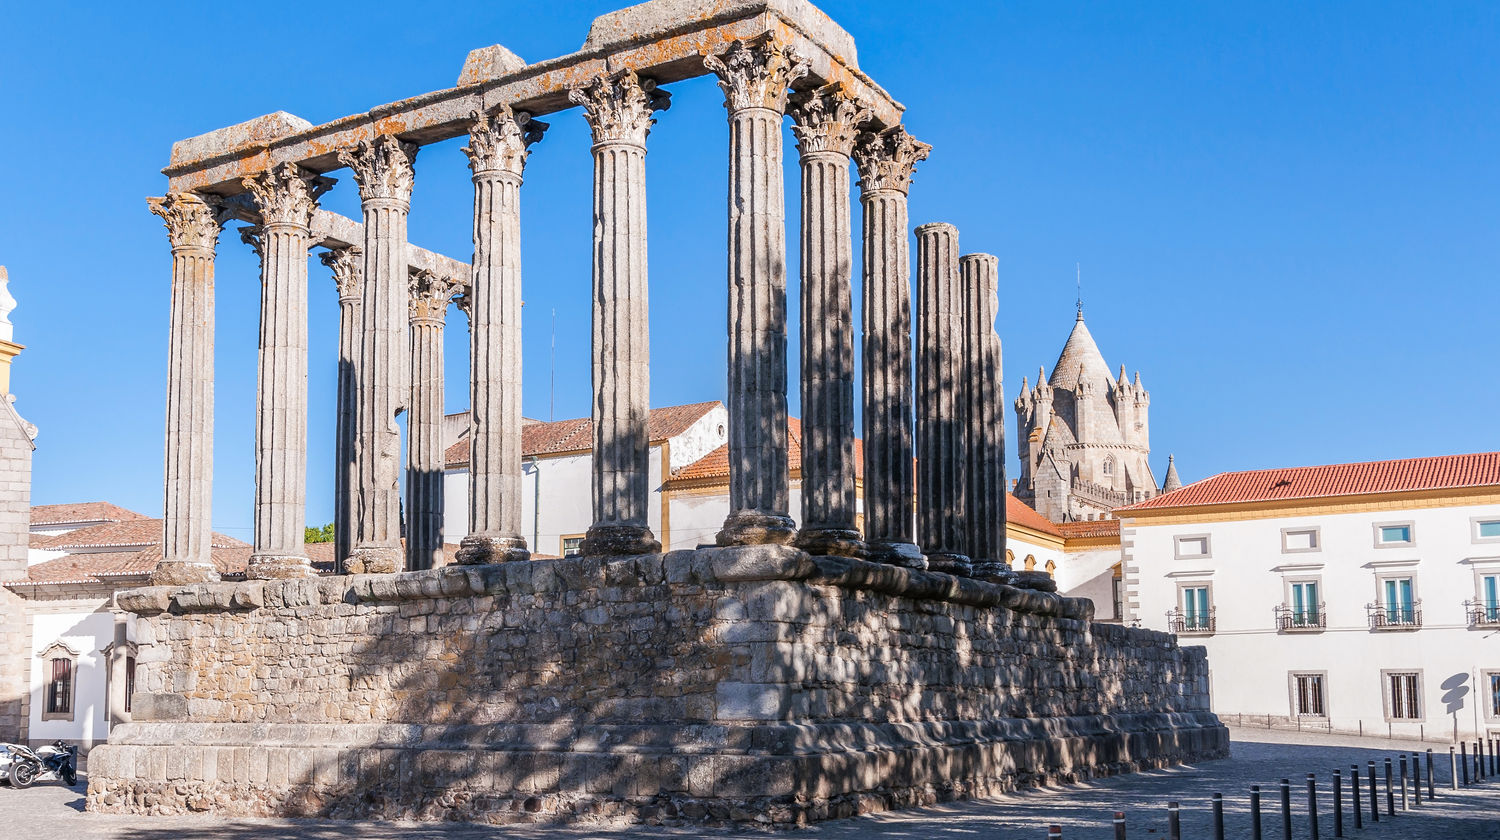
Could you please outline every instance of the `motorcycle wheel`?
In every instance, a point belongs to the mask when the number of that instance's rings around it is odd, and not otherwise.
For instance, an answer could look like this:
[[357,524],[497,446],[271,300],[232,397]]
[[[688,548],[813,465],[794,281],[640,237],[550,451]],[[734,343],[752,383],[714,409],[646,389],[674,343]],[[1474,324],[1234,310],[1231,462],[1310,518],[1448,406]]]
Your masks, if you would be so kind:
[[65,767],[61,774],[61,778],[65,785],[72,788],[77,782],[77,777],[75,771],[69,767]]
[[35,781],[39,772],[39,768],[30,762],[18,761],[11,765],[9,772],[9,778],[13,788],[22,789],[30,787]]

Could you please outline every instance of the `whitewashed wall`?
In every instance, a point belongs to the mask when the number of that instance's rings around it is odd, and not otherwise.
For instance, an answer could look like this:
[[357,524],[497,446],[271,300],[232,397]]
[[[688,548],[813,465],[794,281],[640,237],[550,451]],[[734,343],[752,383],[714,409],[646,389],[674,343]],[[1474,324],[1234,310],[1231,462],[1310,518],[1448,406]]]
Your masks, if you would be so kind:
[[[78,610],[39,613],[32,616],[31,675],[31,695],[28,739],[32,742],[49,742],[58,739],[81,743],[84,748],[107,739],[109,726],[107,699],[107,662],[103,649],[114,641],[114,616],[107,612],[99,612],[82,605]],[[50,679],[50,663],[40,657],[57,642],[61,642],[79,655],[75,661],[73,711],[71,720],[43,720],[46,703],[46,687]]]

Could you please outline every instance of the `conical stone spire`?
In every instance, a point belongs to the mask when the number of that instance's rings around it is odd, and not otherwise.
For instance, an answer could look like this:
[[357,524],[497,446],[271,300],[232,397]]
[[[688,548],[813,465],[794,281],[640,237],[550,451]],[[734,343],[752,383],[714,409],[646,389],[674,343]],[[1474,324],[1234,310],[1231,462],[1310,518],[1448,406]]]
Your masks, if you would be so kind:
[[1181,488],[1182,484],[1177,470],[1175,466],[1175,456],[1169,454],[1169,463],[1161,490],[1163,494],[1169,493]]

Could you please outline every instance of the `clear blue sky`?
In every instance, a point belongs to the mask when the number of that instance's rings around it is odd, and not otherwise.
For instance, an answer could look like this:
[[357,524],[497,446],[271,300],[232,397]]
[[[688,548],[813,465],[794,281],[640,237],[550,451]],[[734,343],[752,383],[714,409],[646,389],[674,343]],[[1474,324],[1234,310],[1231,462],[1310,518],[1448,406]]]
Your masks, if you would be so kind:
[[[1004,3],[827,1],[821,6],[857,38],[861,67],[907,106],[910,131],[936,147],[911,193],[912,223],[954,222],[964,248],[1000,256],[1007,402],[1040,363],[1050,368],[1073,321],[1074,263],[1083,265],[1086,317],[1109,363],[1139,369],[1152,395],[1153,464],[1160,475],[1172,451],[1187,481],[1225,470],[1500,449],[1495,361],[1500,358],[1500,5],[1489,3]],[[433,13],[413,3],[231,4],[24,4],[9,8],[0,41],[0,263],[10,267],[17,341],[27,345],[12,378],[20,412],[40,427],[33,492],[36,504],[103,499],[159,514],[170,252],[164,230],[142,199],[164,192],[163,167],[172,141],[282,109],[317,123],[453,84],[469,49],[500,42],[532,62],[577,50],[593,17],[616,4],[553,2],[472,3]],[[654,405],[722,398],[724,391],[725,118],[718,89],[703,79],[672,86],[674,104],[650,136],[648,164]],[[590,157],[583,119],[574,110],[550,117],[553,129],[533,153],[523,198],[526,414],[548,417],[548,332],[556,309],[556,418],[588,414]],[[215,528],[249,538],[259,274],[253,255],[231,230],[220,241]],[[330,520],[337,304],[326,268],[312,263],[310,522]],[[471,251],[469,176],[457,140],[421,152],[410,228],[412,241],[466,260]],[[467,408],[464,319],[450,316],[448,410]],[[357,195],[346,171],[325,207],[357,216]],[[789,221],[795,226],[795,154],[788,136]]]

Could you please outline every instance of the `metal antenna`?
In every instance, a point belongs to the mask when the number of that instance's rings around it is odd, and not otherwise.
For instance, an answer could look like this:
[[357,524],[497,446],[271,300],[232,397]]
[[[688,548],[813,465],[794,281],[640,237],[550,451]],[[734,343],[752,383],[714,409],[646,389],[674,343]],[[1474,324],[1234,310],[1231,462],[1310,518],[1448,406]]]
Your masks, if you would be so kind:
[[549,423],[555,419],[555,339],[556,311],[555,306],[552,310],[551,337],[551,344],[549,370],[550,379],[549,386]]
[[1077,293],[1076,306],[1077,314],[1081,319],[1082,313],[1081,277],[1081,263],[1075,263]]

